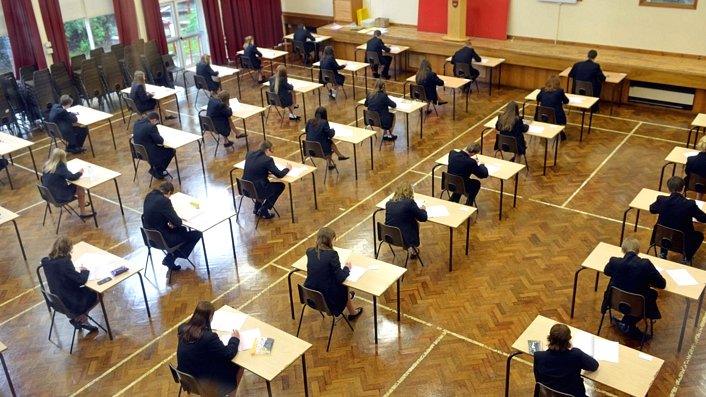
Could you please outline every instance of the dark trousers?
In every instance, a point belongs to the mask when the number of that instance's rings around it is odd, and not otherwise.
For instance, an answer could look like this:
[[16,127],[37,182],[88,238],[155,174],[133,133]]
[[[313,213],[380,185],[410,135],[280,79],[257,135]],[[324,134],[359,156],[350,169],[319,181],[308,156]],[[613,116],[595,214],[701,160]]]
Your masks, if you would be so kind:
[[[392,61],[392,57],[387,55],[385,55],[378,57],[380,58],[380,62],[382,66],[382,73],[381,71],[382,76],[389,76],[389,69]],[[378,69],[376,65],[372,67],[373,73],[378,73]]]
[[[697,231],[693,231],[695,232],[685,235],[684,249],[684,253],[686,260],[691,260],[704,240],[704,233]],[[669,251],[665,249],[661,249],[661,253],[666,256]]]
[[[465,182],[465,189],[467,194],[467,198],[466,205],[472,205],[475,201],[477,195],[481,187],[481,182],[476,179],[466,179]],[[460,200],[461,194],[457,193],[453,193],[450,198],[450,201],[457,202],[457,204]]]
[[173,232],[174,234],[169,238],[171,246],[180,243],[184,243],[175,251],[173,256],[180,258],[188,258],[196,245],[202,237],[202,233],[194,230],[189,230],[184,227],[179,227]]
[[171,162],[175,155],[175,149],[159,147],[158,150],[159,150],[158,154],[154,156],[150,156],[151,167],[153,171],[160,175],[165,171]]
[[265,190],[261,196],[265,198],[264,201],[260,207],[261,210],[270,210],[275,204],[278,199],[285,189],[285,184],[281,182],[272,182],[268,184]]
[[73,126],[72,130],[67,133],[64,133],[64,136],[68,143],[68,149],[78,149],[82,148],[85,141],[88,135],[88,128],[85,127]]

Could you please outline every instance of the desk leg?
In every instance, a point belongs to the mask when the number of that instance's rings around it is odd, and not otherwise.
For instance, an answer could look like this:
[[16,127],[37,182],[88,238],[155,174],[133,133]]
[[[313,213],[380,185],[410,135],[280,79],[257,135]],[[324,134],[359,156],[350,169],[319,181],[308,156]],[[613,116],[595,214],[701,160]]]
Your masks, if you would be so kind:
[[421,108],[420,111],[420,139],[424,138],[423,137],[423,120],[424,122],[423,108]]
[[306,100],[305,95],[306,94],[302,93],[302,100],[303,106],[304,120],[308,119],[307,118],[306,105]]
[[261,119],[262,128],[263,134],[263,141],[266,141],[267,139],[266,135],[265,122],[265,117],[264,112],[262,112],[260,113]]
[[513,208],[516,208],[517,194],[518,187],[519,181],[519,171],[515,176],[515,182],[513,200]]
[[114,131],[111,119],[108,119],[110,129],[111,133],[112,141],[113,141],[114,149],[117,150],[117,147],[115,138]]
[[292,193],[291,182],[288,186],[290,202],[290,206],[291,218],[292,223],[295,223],[294,213],[294,209]]
[[[354,101],[356,98],[356,73],[354,70],[352,73],[352,87]],[[341,89],[345,89],[344,85]]]
[[449,272],[453,271],[452,270],[453,260],[453,228],[450,227],[449,230]]
[[98,225],[97,218],[92,197],[90,191],[90,189],[86,189],[87,194],[91,209],[94,215],[93,217],[94,221],[95,227],[98,228]]
[[15,220],[12,220],[12,222],[14,226],[18,240],[24,260],[27,261],[27,259],[24,247],[21,238],[17,224]]
[[400,279],[398,278],[396,282],[397,304],[397,317],[398,325],[401,321],[401,313],[400,294]]
[[570,317],[573,318],[574,316],[575,302],[577,289],[577,285],[579,273],[585,269],[584,267],[581,267],[575,272],[574,279],[571,307],[570,313]]
[[634,228],[634,232],[637,232],[639,221],[640,211],[641,210],[637,209],[636,214],[636,218]]
[[35,160],[31,146],[29,147],[28,148],[29,152],[32,162],[33,167],[35,171],[35,174],[38,181],[40,179]]
[[174,94],[176,107],[177,111],[177,114],[180,126],[181,127],[183,126],[182,121],[180,109],[177,93]]
[[518,351],[513,353],[508,356],[506,364],[505,385],[505,391],[504,393],[505,397],[509,397],[509,379],[512,359],[516,356],[521,354],[523,353]]
[[493,74],[493,68],[489,68],[489,88],[488,86],[489,92],[489,96],[492,96],[492,92]]
[[318,96],[318,102],[320,108],[322,106],[321,97],[321,89],[320,86],[317,90]]
[[106,326],[110,340],[113,340],[113,336],[106,310],[104,305],[103,294],[98,294],[101,307],[102,311],[106,324]]
[[406,131],[407,149],[409,150],[410,145],[409,130],[409,113],[406,113]]
[[318,211],[317,195],[315,178],[315,174],[313,172],[312,174],[313,193],[314,199],[315,209],[317,209]]
[[137,272],[140,282],[144,301],[146,310],[149,318],[151,318],[151,314],[147,298],[143,280],[141,273],[139,271]]
[[466,246],[465,255],[468,256],[469,252],[469,246],[470,228],[470,215],[466,223],[467,223],[466,238]]
[[122,202],[121,196],[118,185],[117,180],[117,178],[113,180],[116,190],[116,192],[120,207],[121,213],[123,216],[123,218],[125,214],[124,212],[124,208]]
[[291,317],[293,321],[295,319],[294,308],[293,294],[292,287],[292,283],[291,278],[293,274],[299,271],[298,269],[292,269],[288,274],[288,283],[289,297],[290,305]]
[[241,82],[240,76],[240,72],[239,71],[236,75],[237,82],[238,88],[238,98],[241,99],[242,99]]
[[199,152],[201,164],[202,166],[202,171],[205,185],[207,185],[207,181],[206,176],[205,167],[202,150],[202,142],[197,140]]
[[690,306],[691,302],[687,297],[686,300],[686,304],[684,316],[681,328],[680,334],[677,351],[680,352],[681,350],[684,336],[686,324],[687,323]]
[[[658,188],[659,191],[661,191],[661,189],[663,182],[664,177],[664,173],[667,167],[671,164],[675,165],[674,166],[673,171],[673,176],[674,176],[676,165],[675,163],[668,162],[664,164],[661,170],[659,183]],[[687,146],[688,148],[688,143]]]
[[503,198],[504,184],[504,180],[500,179],[501,185],[500,193],[499,206],[499,219],[500,221],[502,220],[502,216]]
[[555,137],[554,159],[553,167],[555,168],[557,164],[557,159],[560,139],[560,137]]
[[0,355],[0,361],[2,364],[5,375],[7,379],[8,385],[10,389],[12,396],[15,397],[16,393],[10,377],[8,369],[4,359],[4,357],[1,352]]
[[236,250],[234,238],[234,236],[232,224],[232,218],[228,218],[229,223],[229,227],[231,239],[233,254],[236,271],[236,274],[238,269]]
[[374,333],[375,343],[377,346],[378,342],[378,335],[377,306],[377,297],[373,295],[373,301],[374,321]]
[[593,109],[591,109],[589,117],[589,122],[588,129],[587,133],[589,134],[591,133],[592,123],[592,118],[594,114],[594,113]]
[[452,96],[452,108],[453,106],[452,115],[452,120],[455,120],[456,112],[456,89],[453,89]]
[[580,142],[582,142],[583,133],[584,129],[585,117],[585,110],[586,109],[582,110],[581,131],[580,129]]
[[543,174],[545,177],[546,173],[547,162],[548,146],[548,139],[545,139],[544,149],[544,157]]
[[357,157],[357,151],[356,146],[354,143],[353,145],[354,163],[355,180],[357,181],[358,179]]
[[630,206],[624,213],[622,221],[621,231],[620,238],[620,244],[621,246],[624,238],[624,235],[626,223],[627,218],[628,214],[632,209]]
[[694,328],[696,328],[699,322],[700,316],[703,300],[704,293],[702,292],[701,296],[700,296],[697,308],[694,324]]
[[89,142],[90,150],[91,148],[92,157],[95,158],[95,155],[94,148],[92,143],[91,134],[89,130],[89,134],[88,132],[87,137]]
[[268,395],[270,397],[272,397],[272,393],[270,381],[268,380],[267,379],[266,383]]
[[178,179],[180,186],[181,184],[180,170],[179,168],[178,161],[178,157],[176,151],[175,152],[174,159],[177,172]]
[[[12,181],[10,172],[9,171],[9,165],[5,167],[6,177],[7,175],[9,183],[12,191],[13,189],[14,191],[14,186]],[[12,156],[10,156],[11,158],[12,161]],[[13,164],[14,166],[14,161]]]
[[206,249],[205,240],[202,235],[201,241],[203,250],[205,262],[207,270],[207,275],[210,276],[210,271],[208,258]]
[[366,70],[364,68],[364,78],[365,92],[366,97],[368,93],[368,74]]
[[370,136],[369,141],[370,148],[371,166],[371,170],[374,170],[373,152],[373,136]]

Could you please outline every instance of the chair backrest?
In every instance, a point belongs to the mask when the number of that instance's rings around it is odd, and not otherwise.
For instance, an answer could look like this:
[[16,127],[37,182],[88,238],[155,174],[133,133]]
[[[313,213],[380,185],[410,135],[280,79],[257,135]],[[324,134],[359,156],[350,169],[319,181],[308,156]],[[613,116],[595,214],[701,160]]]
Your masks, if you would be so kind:
[[19,71],[21,80],[24,82],[32,81],[34,72],[37,71],[36,67],[33,65],[28,65],[30,66],[26,66],[20,67]]
[[248,197],[256,201],[262,201],[259,196],[253,182],[240,178],[236,178],[236,183],[239,195],[243,196]]
[[505,152],[509,152],[511,153],[518,154],[518,150],[517,143],[515,137],[498,133],[496,135],[496,139],[498,150]]
[[366,51],[366,58],[367,62],[373,66],[377,66],[381,65],[381,61],[378,53],[374,51]]
[[574,93],[577,94],[587,96],[593,96],[593,86],[591,82],[585,81],[577,80],[575,81],[574,82]]
[[32,91],[38,106],[43,113],[49,112],[53,104],[57,102],[57,96],[53,86],[49,69],[42,69],[33,73],[33,84]]
[[280,98],[278,94],[274,92],[267,91],[266,94],[267,104],[270,105],[278,107],[283,107]]
[[25,102],[19,90],[19,85],[18,87],[17,81],[12,73],[4,75],[0,78],[0,84],[10,105],[15,112],[20,112],[26,110]]
[[401,231],[398,227],[390,226],[380,222],[377,222],[377,233],[378,241],[383,241],[388,244],[406,249],[409,248],[405,242]]
[[115,44],[111,46],[111,49],[110,53],[117,59],[115,60],[122,60],[124,57],[124,51],[125,47],[124,45],[119,43],[120,44]]
[[454,66],[454,72],[456,76],[457,77],[469,79],[473,79],[473,73],[471,72],[471,68],[470,64],[466,63],[456,63]]
[[329,157],[324,153],[323,148],[320,142],[314,141],[305,140],[301,143],[303,143],[303,150],[305,157],[325,159]]
[[95,60],[84,60],[81,69],[80,80],[85,90],[85,94],[90,98],[99,97],[105,95],[105,90],[101,81],[98,69],[97,68]]
[[300,302],[301,304],[305,304],[311,308],[320,312],[322,312],[328,315],[333,315],[328,307],[324,298],[321,292],[315,290],[309,289],[298,283],[298,287]]
[[687,174],[687,178],[686,191],[693,191],[699,193],[706,193],[706,178],[696,174],[691,173]]
[[363,112],[364,123],[366,126],[382,128],[382,125],[380,116],[378,112],[367,109],[364,109]]
[[304,42],[300,41],[293,41],[293,50],[294,48],[295,52],[298,52],[304,56],[306,56],[306,54]]
[[108,90],[118,93],[119,91],[128,86],[126,82],[122,71],[119,62],[112,53],[106,53],[101,58],[102,69],[101,71]]
[[48,188],[38,183],[37,187],[41,196],[43,200],[52,205],[56,207],[60,207],[64,204],[68,204],[66,203],[61,203],[57,201]]
[[169,367],[175,382],[180,384],[181,388],[188,394],[192,394],[202,396],[210,396],[206,389],[200,384],[198,380],[191,375],[180,371],[175,368],[170,364]]
[[134,101],[128,94],[124,94],[122,97],[124,102],[125,102],[126,106],[132,113],[141,114],[142,114],[137,107]]
[[610,307],[612,310],[616,310],[624,314],[641,319],[645,318],[645,298],[641,295],[625,291],[614,286],[611,286],[610,295]]
[[72,71],[79,71],[82,67],[83,63],[86,59],[86,55],[84,54],[80,54],[75,56],[71,57],[70,62],[72,66]]
[[52,122],[45,121],[44,124],[47,130],[47,133],[51,138],[65,140],[58,125]]
[[327,69],[321,69],[321,77],[324,84],[335,84],[335,73],[333,70]]
[[465,183],[464,178],[458,175],[452,174],[444,171],[442,174],[441,181],[442,191],[447,191],[451,193],[455,193],[463,195],[466,195]]
[[145,146],[135,143],[133,138],[130,138],[129,142],[131,150],[132,156],[135,159],[145,161],[149,163],[149,156]]
[[555,390],[537,381],[535,389],[535,396],[540,397],[572,397],[572,395]]
[[50,66],[50,70],[52,79],[54,83],[55,88],[59,96],[63,95],[67,95],[71,96],[74,101],[78,103],[79,96],[75,86],[74,86],[66,68],[66,66],[63,62],[59,62]]
[[254,69],[254,66],[250,58],[244,55],[243,55],[239,57],[241,64],[242,68],[253,69]]
[[202,76],[195,74],[193,75],[194,83],[195,87],[199,90],[204,90],[209,91],[208,84],[205,78]]
[[410,84],[410,96],[412,99],[424,102],[428,102],[428,101],[424,87],[418,84]]
[[555,110],[550,107],[538,105],[536,108],[534,120],[539,121],[545,123],[556,124],[556,117]]
[[681,231],[667,227],[658,223],[654,226],[650,244],[650,246],[658,246],[673,252],[684,253],[684,233]]
[[98,58],[102,56],[105,52],[104,48],[102,47],[98,47],[96,48],[91,50],[90,53],[90,58]]
[[154,248],[160,250],[170,250],[171,248],[164,238],[161,232],[157,231],[159,230],[145,228],[144,226],[141,226],[140,229],[143,236],[143,240],[148,247]]
[[206,115],[206,110],[201,110],[198,115],[202,136],[206,132],[217,133],[213,119],[209,116]]
[[59,296],[52,293],[45,287],[43,279],[41,274],[44,270],[44,264],[37,267],[36,271],[39,281],[40,291],[44,298],[47,305],[50,309],[54,310],[59,313],[66,315],[72,318],[76,316],[66,307],[66,306]]

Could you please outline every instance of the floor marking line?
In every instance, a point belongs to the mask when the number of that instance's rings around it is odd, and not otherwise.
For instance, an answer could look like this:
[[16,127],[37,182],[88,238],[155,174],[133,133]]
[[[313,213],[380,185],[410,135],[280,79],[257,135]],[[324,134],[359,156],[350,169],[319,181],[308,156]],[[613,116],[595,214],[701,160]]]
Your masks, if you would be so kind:
[[395,390],[414,370],[431,352],[441,341],[448,333],[444,330],[432,343],[418,358],[402,375],[387,391],[383,396],[386,397],[390,396]]

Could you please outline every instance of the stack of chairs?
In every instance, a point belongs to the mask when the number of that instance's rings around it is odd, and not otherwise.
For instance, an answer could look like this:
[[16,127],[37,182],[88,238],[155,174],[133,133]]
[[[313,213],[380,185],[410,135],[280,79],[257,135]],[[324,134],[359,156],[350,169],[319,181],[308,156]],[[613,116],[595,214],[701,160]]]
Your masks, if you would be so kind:
[[[93,100],[97,98],[100,109],[104,107],[104,99],[107,97],[105,88],[103,84],[97,67],[95,61],[91,59],[92,60],[85,60],[81,66],[80,81],[84,98],[90,106]],[[112,99],[108,98],[111,103],[112,103]]]
[[55,91],[49,69],[43,69],[34,72],[33,77],[32,96],[39,111],[42,120],[46,119],[51,108],[57,101],[57,95]]
[[50,68],[51,76],[54,83],[54,86],[58,96],[67,95],[71,96],[75,103],[79,103],[80,96],[78,91],[72,80],[69,76],[66,66],[63,62],[54,63]]
[[4,97],[7,101],[15,116],[15,120],[17,121],[17,114],[22,117],[24,127],[29,131],[29,120],[27,112],[28,108],[21,92],[18,83],[11,71],[0,76],[0,88],[4,94]]
[[174,85],[165,69],[162,57],[154,41],[150,41],[145,44],[144,49],[144,64],[148,77],[152,84],[173,87]]

